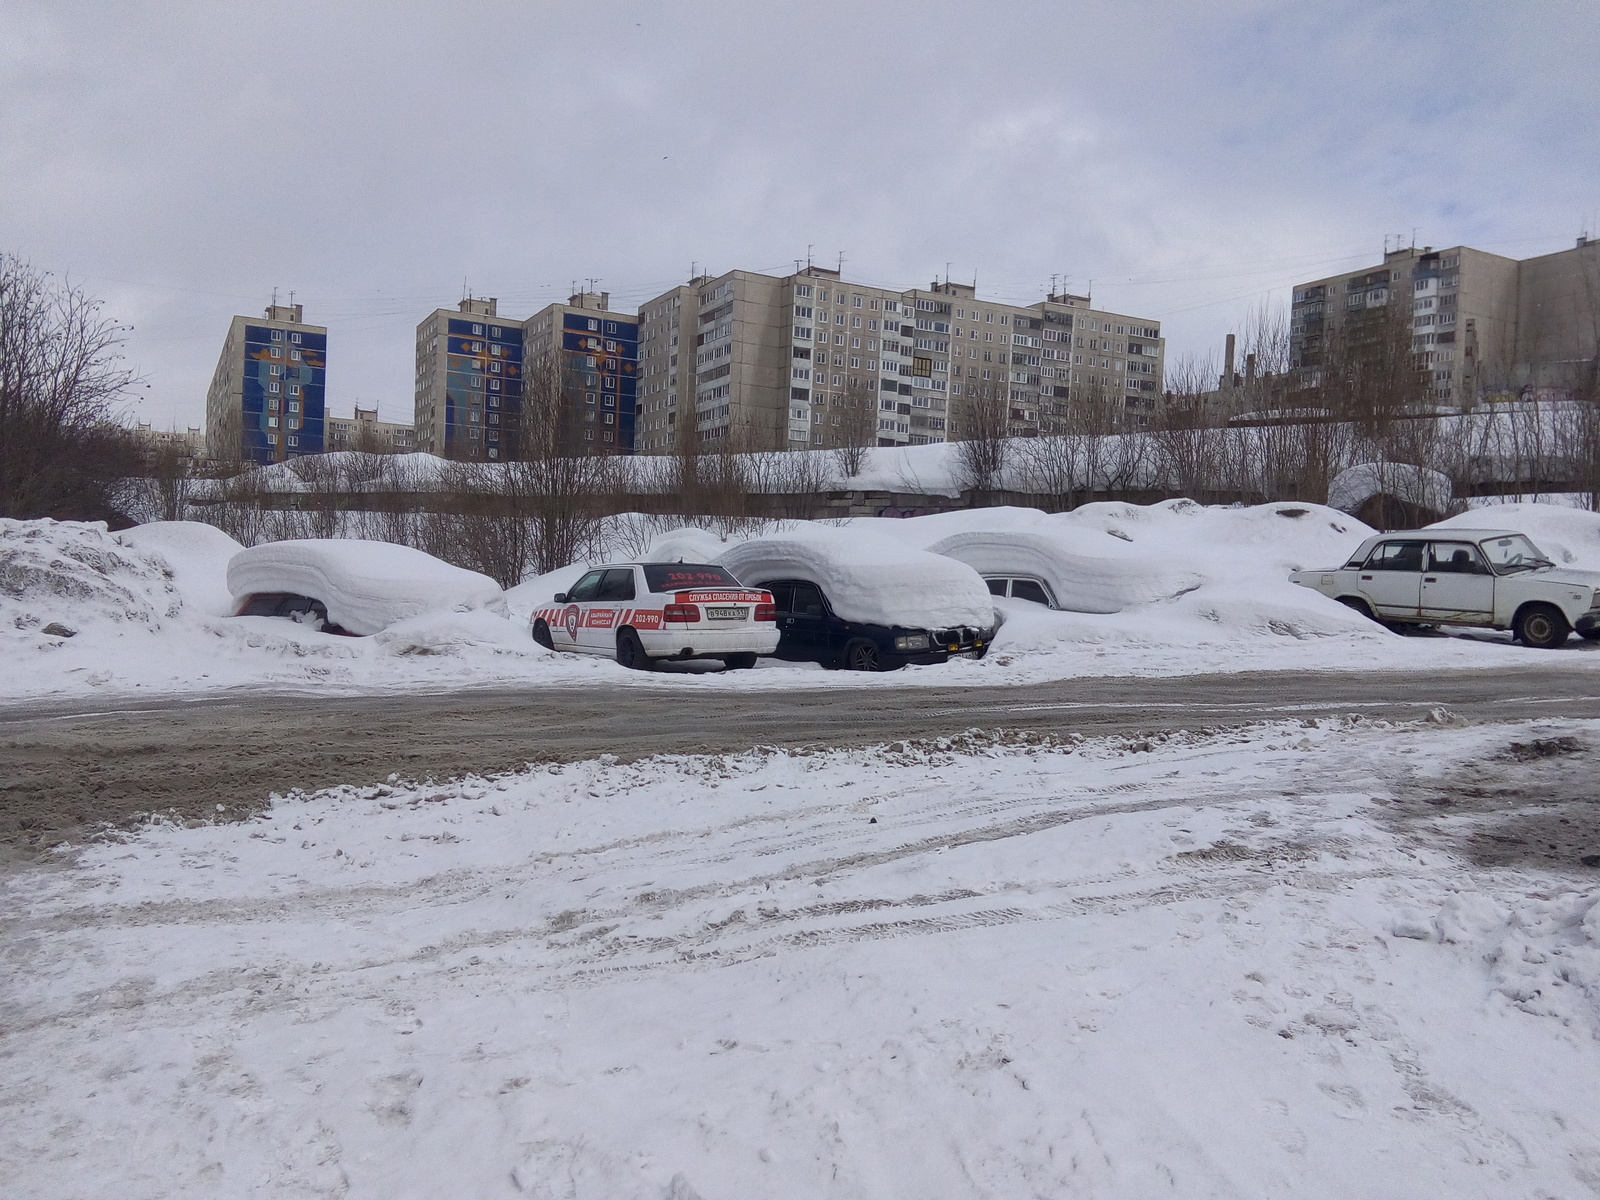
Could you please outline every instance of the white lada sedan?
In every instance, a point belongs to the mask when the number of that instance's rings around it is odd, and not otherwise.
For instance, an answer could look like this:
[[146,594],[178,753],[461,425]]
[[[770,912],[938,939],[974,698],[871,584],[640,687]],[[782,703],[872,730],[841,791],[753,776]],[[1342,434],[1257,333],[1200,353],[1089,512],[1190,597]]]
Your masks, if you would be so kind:
[[1525,535],[1512,531],[1447,528],[1385,533],[1365,540],[1344,566],[1292,572],[1290,581],[1314,589],[1388,626],[1429,625],[1474,626],[1513,631],[1516,638],[1531,647],[1556,648],[1575,631],[1588,640],[1600,640],[1600,572],[1558,568]]
[[753,667],[758,656],[774,654],[780,638],[771,593],[758,588],[746,588],[724,566],[681,563],[613,563],[586,572],[568,593],[557,593],[550,604],[533,611],[530,628],[535,641],[549,649],[612,656],[624,667],[650,671],[657,661],[719,658],[732,670]]

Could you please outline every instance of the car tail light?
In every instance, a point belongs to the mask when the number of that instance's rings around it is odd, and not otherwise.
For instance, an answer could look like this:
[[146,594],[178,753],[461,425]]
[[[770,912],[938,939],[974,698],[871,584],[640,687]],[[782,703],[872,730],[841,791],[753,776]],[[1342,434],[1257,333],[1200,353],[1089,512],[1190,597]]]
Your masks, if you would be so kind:
[[670,604],[665,606],[663,620],[668,623],[697,623],[700,619],[700,611],[698,606],[693,604]]
[[754,609],[753,620],[757,622],[775,622],[776,618],[775,602],[757,603]]

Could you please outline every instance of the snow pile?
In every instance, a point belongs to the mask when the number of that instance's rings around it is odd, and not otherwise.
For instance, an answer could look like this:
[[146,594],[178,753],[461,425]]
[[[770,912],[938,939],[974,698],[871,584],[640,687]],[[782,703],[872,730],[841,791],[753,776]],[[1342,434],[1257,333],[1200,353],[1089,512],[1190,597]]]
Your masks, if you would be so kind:
[[414,548],[386,542],[345,539],[279,541],[247,548],[234,555],[227,567],[227,585],[236,605],[253,593],[289,593],[316,598],[326,606],[330,621],[357,635],[372,635],[393,624],[423,614],[485,608],[504,617],[507,611],[500,586],[487,576],[451,565]]
[[[970,735],[866,749],[552,764],[451,784],[351,786],[278,798],[260,820],[195,828],[161,826],[86,848],[77,865],[0,879],[7,920],[0,1042],[10,1103],[0,1133],[7,1195],[183,1199],[214,1196],[743,1198],[806,1197],[1569,1197],[1591,1195],[1600,1152],[1600,918],[1593,872],[1473,868],[1395,825],[1396,786],[1428,763],[1481,761],[1519,729],[1378,725],[1349,720],[1280,723],[1212,734],[1044,742]],[[1574,721],[1545,733],[1600,732]]]
[[663,533],[652,540],[649,551],[644,555],[643,561],[654,562],[685,562],[714,563],[729,546],[726,540],[707,530],[693,527],[685,527]]
[[183,600],[164,558],[129,545],[107,531],[105,523],[67,523],[44,520],[21,521],[0,518],[0,626],[16,648],[42,647],[41,638],[71,636],[93,626],[130,627],[154,633],[182,610]]
[[1453,483],[1448,476],[1435,470],[1410,464],[1386,462],[1358,464],[1343,470],[1329,482],[1328,506],[1351,514],[1374,496],[1385,495],[1436,513],[1448,511],[1453,498]]
[[928,548],[930,552],[954,558],[984,575],[1010,574],[1034,576],[1045,580],[1061,608],[1084,613],[1115,613],[1136,605],[1174,598],[1201,585],[1202,577],[1193,571],[1150,561],[1125,541],[1107,534],[1052,527],[1047,530],[968,530],[940,540]]
[[240,543],[214,526],[190,521],[146,523],[118,533],[117,540],[128,547],[158,554],[170,566],[173,581],[190,608],[210,616],[227,616],[233,612],[233,603],[226,586],[226,562],[243,548]]
[[809,525],[800,528],[744,541],[722,549],[715,560],[745,583],[755,587],[780,579],[803,579],[820,585],[836,615],[846,620],[890,626],[937,629],[962,626],[988,629],[996,623],[993,600],[980,576],[966,565],[863,530]]
[[397,621],[376,634],[373,641],[394,656],[476,653],[528,655],[547,658],[551,653],[533,643],[526,626],[488,610],[479,608],[465,611],[433,612]]
[[1448,518],[1428,527],[1438,529],[1503,529],[1523,533],[1558,566],[1569,566],[1585,570],[1600,570],[1600,514],[1571,507],[1538,503],[1508,503],[1473,510]]

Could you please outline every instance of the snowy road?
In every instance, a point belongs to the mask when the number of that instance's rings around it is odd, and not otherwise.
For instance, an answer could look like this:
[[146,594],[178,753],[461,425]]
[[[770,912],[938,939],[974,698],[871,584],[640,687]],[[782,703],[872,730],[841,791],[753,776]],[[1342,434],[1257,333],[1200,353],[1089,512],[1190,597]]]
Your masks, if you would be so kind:
[[839,750],[556,764],[450,786],[347,788],[284,800],[248,824],[158,828],[88,850],[75,868],[11,873],[0,893],[0,1191],[10,1198],[531,1196],[727,1200],[737,1197],[1587,1197],[1600,1191],[1600,885],[1595,793],[1600,721],[1464,726],[1441,717],[1399,726],[1359,719],[1299,720],[1224,732],[1046,742],[1018,736]]
[[762,746],[858,746],[896,738],[951,734],[972,728],[1092,734],[1235,725],[1248,721],[1352,713],[1403,721],[1442,706],[1471,721],[1503,721],[1539,716],[1600,717],[1600,680],[1566,665],[1591,659],[1576,652],[1547,667],[1508,665],[1488,670],[1239,673],[1165,678],[1085,678],[1019,687],[885,688],[869,676],[856,688],[710,691],[674,676],[617,684],[331,698],[232,692],[203,698],[157,701],[31,703],[0,708],[0,794],[8,801],[0,825],[0,843],[46,844],[89,822],[125,820],[132,812],[173,809],[180,816],[210,815],[218,801],[237,811],[254,809],[274,790],[382,782],[393,772],[411,779],[511,770],[530,760],[571,760],[609,752],[626,759],[657,753],[722,753]]

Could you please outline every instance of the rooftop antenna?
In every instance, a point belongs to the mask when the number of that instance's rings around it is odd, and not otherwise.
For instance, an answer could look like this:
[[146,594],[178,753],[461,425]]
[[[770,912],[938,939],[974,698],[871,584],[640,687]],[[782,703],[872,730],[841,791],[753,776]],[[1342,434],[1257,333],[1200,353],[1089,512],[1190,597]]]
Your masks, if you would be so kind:
[[951,264],[948,260],[946,264],[945,283],[948,288],[950,280],[950,270]]
[[1410,248],[1414,250],[1416,245],[1416,239],[1417,227],[1413,227],[1412,231]]
[[842,271],[843,263],[845,260],[845,252],[841,250],[838,254],[837,271],[842,282]]
[[292,308],[295,303],[296,290],[291,289],[289,292],[289,304]]
[[278,290],[277,286],[274,286],[272,296],[271,304],[274,308],[278,306]]
[[691,280],[699,277],[699,274],[697,262],[692,261],[691,266]]
[[814,244],[808,244],[807,248],[806,263],[808,270],[812,265],[812,255]]
[[1050,293],[1053,297],[1057,292],[1056,282],[1058,278],[1058,274],[1051,274]]

